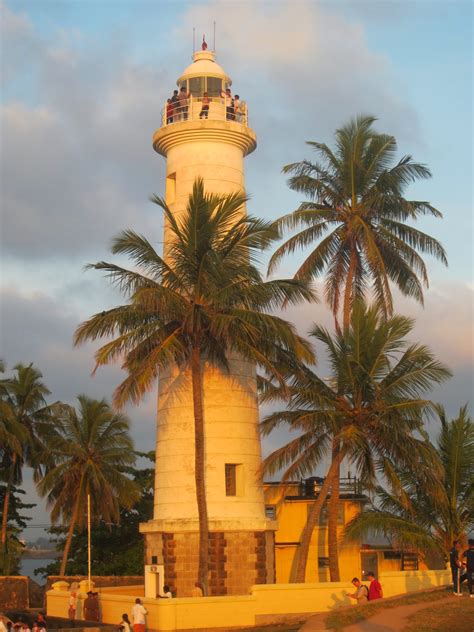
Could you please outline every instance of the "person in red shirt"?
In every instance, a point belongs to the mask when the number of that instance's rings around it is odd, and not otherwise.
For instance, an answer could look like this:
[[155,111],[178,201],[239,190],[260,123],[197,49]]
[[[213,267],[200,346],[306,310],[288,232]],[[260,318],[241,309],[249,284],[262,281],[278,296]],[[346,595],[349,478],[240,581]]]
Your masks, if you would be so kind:
[[369,601],[379,599],[383,597],[383,593],[381,584],[375,577],[374,572],[367,572],[366,575],[370,583],[369,586],[369,593],[368,597]]

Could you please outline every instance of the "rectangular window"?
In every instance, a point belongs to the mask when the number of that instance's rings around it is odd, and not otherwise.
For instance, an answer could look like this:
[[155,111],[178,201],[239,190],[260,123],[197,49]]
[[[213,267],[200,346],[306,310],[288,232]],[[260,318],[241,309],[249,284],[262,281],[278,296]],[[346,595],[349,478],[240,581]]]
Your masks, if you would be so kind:
[[265,508],[265,514],[267,519],[274,520],[276,519],[276,506],[274,505],[266,505]]
[[[328,522],[328,506],[329,505],[325,504],[322,509],[320,515],[319,522],[319,526],[327,526]],[[344,525],[344,507],[343,503],[340,503],[338,508],[337,525]],[[307,514],[309,515],[313,505],[313,503],[307,503]]]
[[220,96],[222,89],[222,79],[213,77],[207,77],[207,88],[208,96]]
[[318,557],[318,568],[329,568],[329,558],[327,557]]
[[225,480],[226,496],[237,496],[237,464],[225,464]]
[[172,173],[166,176],[166,181],[165,198],[168,205],[174,204],[176,197],[176,173]]
[[194,77],[189,79],[189,92],[194,96],[198,97],[202,96],[205,90],[205,77]]

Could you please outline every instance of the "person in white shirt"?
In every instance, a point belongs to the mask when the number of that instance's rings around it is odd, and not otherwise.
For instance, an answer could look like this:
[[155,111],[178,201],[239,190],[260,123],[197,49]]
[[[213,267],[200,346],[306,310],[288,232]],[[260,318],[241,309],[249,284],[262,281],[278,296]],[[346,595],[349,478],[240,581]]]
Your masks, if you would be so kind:
[[133,630],[135,632],[145,632],[145,625],[146,621],[145,617],[147,613],[147,611],[142,604],[140,598],[136,598],[135,604],[132,608]]

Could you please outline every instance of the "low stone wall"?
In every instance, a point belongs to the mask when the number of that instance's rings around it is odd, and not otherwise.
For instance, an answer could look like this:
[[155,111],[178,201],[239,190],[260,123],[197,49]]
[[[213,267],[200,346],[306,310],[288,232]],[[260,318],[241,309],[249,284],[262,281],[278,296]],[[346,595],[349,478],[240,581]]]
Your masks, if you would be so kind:
[[0,576],[0,611],[9,610],[25,609],[29,607],[29,578],[24,576]]
[[[352,601],[345,594],[354,590],[349,582],[254,585],[249,596],[229,596],[198,598],[154,599],[143,598],[143,603],[148,612],[147,619],[147,628],[149,632],[173,632],[177,630],[201,630],[215,628],[247,627],[256,625],[273,624],[303,621],[316,612],[330,611],[339,607],[351,605]],[[380,578],[386,597],[449,584],[451,580],[449,571],[414,571],[381,573]],[[123,612],[130,613],[136,597],[136,586],[130,586],[130,595],[118,594],[113,591],[99,591],[102,620],[107,623],[118,623]],[[70,594],[66,591],[52,590],[47,593],[47,610],[49,615],[62,615],[67,609],[67,601]]]
[[[91,576],[91,580],[95,587],[116,586],[122,586],[139,585],[144,583],[144,576]],[[84,575],[77,575],[75,576],[48,576],[46,583],[46,590],[50,590],[53,584],[59,581],[64,581],[70,584],[74,582],[79,583],[89,578]]]

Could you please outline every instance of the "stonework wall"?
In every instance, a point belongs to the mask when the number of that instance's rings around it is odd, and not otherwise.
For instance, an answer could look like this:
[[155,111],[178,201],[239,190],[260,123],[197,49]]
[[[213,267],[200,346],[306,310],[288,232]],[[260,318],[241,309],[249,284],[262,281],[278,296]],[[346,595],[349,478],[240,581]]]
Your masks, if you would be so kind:
[[[275,576],[275,566],[273,542],[274,536],[273,532],[250,531],[248,532],[210,532],[209,537],[209,585],[210,595],[216,596],[227,595],[244,595],[249,594],[251,587],[256,584],[273,583]],[[176,533],[155,533],[146,533],[146,564],[152,564],[155,556],[157,564],[163,564],[165,576],[164,581],[178,597],[189,597],[197,579],[199,550],[199,536],[198,532]]]
[[0,611],[13,610],[23,610],[29,608],[29,578],[22,576],[0,576]]

